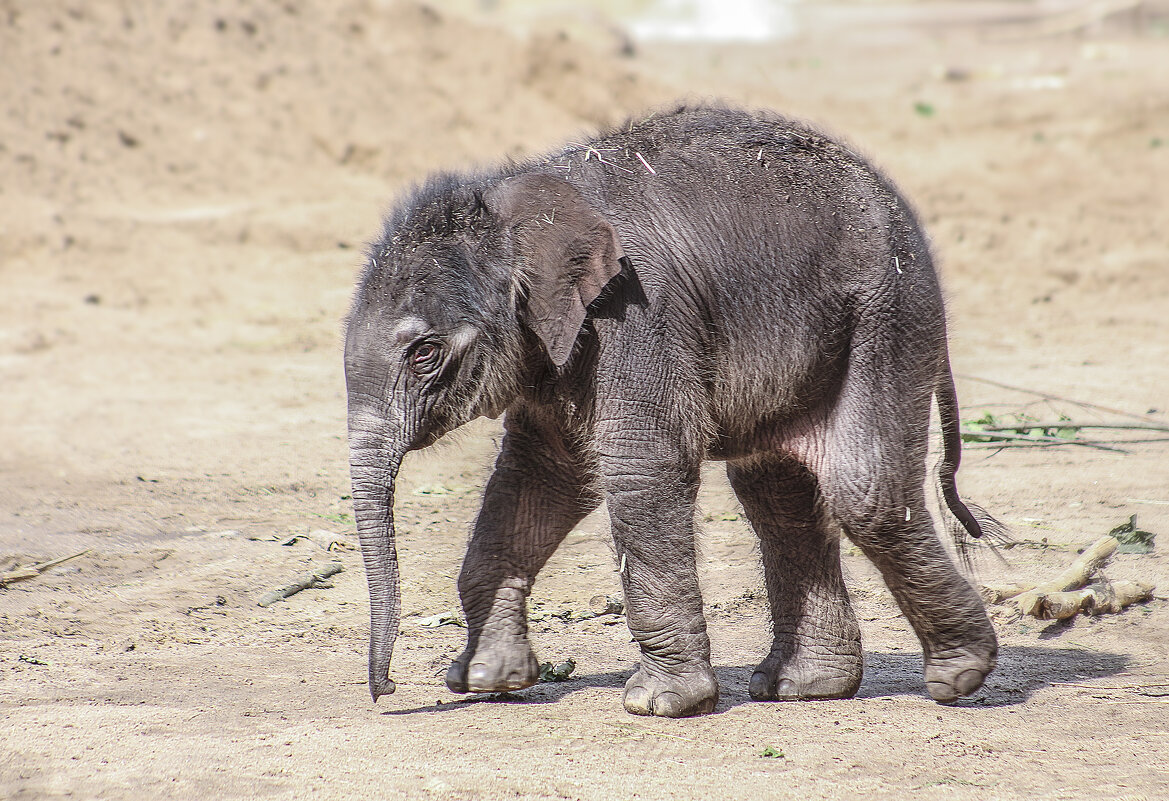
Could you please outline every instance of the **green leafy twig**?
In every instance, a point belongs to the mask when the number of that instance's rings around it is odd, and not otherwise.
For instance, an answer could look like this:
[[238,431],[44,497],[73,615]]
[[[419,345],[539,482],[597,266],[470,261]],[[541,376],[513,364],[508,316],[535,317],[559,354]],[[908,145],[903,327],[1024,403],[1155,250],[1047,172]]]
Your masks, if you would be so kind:
[[539,680],[542,682],[561,682],[568,681],[576,666],[575,661],[570,658],[560,664],[554,665],[550,662],[541,664],[539,671]]
[[[1161,432],[1169,432],[1169,425],[1146,423],[1079,423],[1069,420],[1060,420],[1055,422],[1043,421],[1027,422],[1028,427],[1047,430],[1056,429],[1060,431],[1076,431],[1088,429],[1113,430],[1143,430]],[[1016,430],[1018,426],[987,426],[982,430],[991,431],[1003,430],[1007,431]]]
[[1054,446],[1071,445],[1121,453],[1129,453],[1126,450],[1099,442],[1069,439],[1044,435],[1040,435],[1002,431],[969,432],[963,431],[962,436],[964,442],[975,445],[1008,447],[1013,446]]
[[1108,534],[1117,539],[1120,544],[1117,549],[1117,553],[1144,554],[1151,553],[1154,549],[1154,540],[1156,535],[1150,532],[1138,529],[1136,523],[1137,516],[1133,514],[1127,522],[1115,527]]
[[1075,423],[1068,418],[1053,422],[1042,422],[1021,413],[1013,415],[1014,420],[1009,422],[988,412],[981,417],[963,424],[961,430],[962,440],[967,443],[984,444],[988,443],[1047,446],[1060,445],[1073,445],[1111,451],[1126,452],[1110,443],[1076,439],[1079,429],[1086,426]]

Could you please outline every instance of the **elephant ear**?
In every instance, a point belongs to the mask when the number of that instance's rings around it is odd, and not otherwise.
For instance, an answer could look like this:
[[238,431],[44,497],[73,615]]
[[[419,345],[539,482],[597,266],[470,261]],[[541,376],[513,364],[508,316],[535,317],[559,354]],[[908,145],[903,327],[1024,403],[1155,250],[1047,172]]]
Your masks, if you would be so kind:
[[516,252],[528,289],[523,318],[540,339],[553,363],[559,368],[567,361],[586,316],[586,307],[598,297],[607,283],[620,272],[624,254],[613,228],[584,198],[572,184],[557,176],[533,173],[506,179],[483,197],[488,209],[513,234]]

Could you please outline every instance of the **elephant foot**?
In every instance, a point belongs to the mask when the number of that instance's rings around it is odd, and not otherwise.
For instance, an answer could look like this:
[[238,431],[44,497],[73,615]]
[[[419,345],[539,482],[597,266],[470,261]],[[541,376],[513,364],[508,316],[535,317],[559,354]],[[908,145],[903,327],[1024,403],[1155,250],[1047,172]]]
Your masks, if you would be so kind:
[[688,665],[677,673],[648,672],[643,666],[627,681],[624,696],[624,706],[627,712],[638,715],[649,715],[676,718],[708,714],[714,710],[719,696],[719,689],[715,675],[709,664]]
[[469,649],[456,659],[446,673],[446,684],[451,691],[459,693],[498,692],[522,689],[536,684],[539,678],[539,664],[527,640],[496,644],[485,644],[481,639],[479,645],[473,652]]
[[791,656],[789,648],[775,649],[756,669],[750,680],[748,689],[752,699],[759,701],[825,700],[854,697],[859,687],[863,670],[859,639],[854,650],[832,656],[817,654],[815,658],[807,656]]
[[971,695],[981,687],[985,678],[995,667],[997,659],[997,642],[992,638],[989,644],[982,644],[926,656],[924,674],[927,690],[934,700],[943,704],[953,703],[961,697]]

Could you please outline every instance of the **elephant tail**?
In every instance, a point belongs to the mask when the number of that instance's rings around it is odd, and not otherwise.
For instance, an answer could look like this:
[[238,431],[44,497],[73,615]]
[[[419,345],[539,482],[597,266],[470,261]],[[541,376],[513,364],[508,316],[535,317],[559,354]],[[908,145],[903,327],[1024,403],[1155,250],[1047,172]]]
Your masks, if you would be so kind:
[[953,514],[956,521],[950,521],[948,528],[964,564],[969,565],[971,543],[967,536],[979,539],[993,550],[996,544],[1008,543],[1010,539],[1006,526],[976,504],[964,502],[959,496],[956,485],[956,475],[960,465],[962,440],[956,391],[952,374],[947,363],[935,389],[935,394],[941,424],[943,455],[939,468],[939,483],[942,504]]

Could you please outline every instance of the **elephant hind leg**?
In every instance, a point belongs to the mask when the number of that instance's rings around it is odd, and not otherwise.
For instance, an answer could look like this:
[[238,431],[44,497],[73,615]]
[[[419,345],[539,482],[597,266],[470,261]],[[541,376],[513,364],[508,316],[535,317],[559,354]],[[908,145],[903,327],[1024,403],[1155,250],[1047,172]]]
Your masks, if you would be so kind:
[[980,597],[960,573],[939,540],[924,500],[926,443],[930,393],[923,390],[913,397],[873,382],[859,381],[846,385],[828,428],[822,461],[816,466],[826,507],[857,547],[874,563],[922,644],[925,664],[924,677],[930,696],[946,704],[977,690],[996,663],[997,641]]
[[765,577],[773,623],[772,650],[752,675],[748,691],[755,700],[787,700],[853,697],[859,686],[863,666],[859,627],[849,601],[841,570],[839,533],[819,508],[816,480],[801,463],[777,454],[728,463],[729,480],[760,540]]

